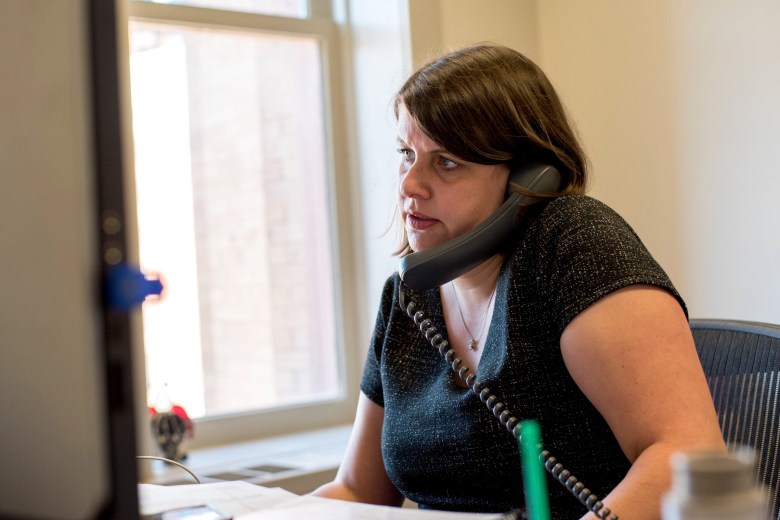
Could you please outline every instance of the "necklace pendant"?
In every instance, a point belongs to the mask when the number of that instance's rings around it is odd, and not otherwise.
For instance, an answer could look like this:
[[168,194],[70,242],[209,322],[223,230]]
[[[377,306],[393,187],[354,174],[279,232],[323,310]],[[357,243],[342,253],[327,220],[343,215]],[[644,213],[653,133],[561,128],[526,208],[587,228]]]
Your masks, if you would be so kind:
[[473,338],[469,340],[468,345],[468,349],[475,352],[477,344],[477,340]]

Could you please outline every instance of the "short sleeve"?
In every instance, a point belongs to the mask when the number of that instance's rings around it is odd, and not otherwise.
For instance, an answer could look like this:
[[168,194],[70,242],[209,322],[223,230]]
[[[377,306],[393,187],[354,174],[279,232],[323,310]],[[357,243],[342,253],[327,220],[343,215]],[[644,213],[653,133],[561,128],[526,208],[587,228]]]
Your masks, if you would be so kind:
[[376,347],[376,337],[373,337],[371,345],[367,353],[363,370],[360,386],[361,391],[372,401],[380,406],[384,406],[383,391],[381,380],[379,356]]
[[380,406],[384,406],[384,396],[381,373],[381,362],[383,346],[385,342],[390,307],[392,303],[393,287],[394,286],[392,276],[385,284],[379,309],[377,315],[374,329],[365,362],[360,385],[361,391],[371,400]]
[[665,289],[677,299],[687,316],[685,303],[660,265],[656,262],[628,223],[609,207],[595,199],[581,197],[563,197],[552,202],[546,207],[539,231],[540,255],[540,268],[544,274],[542,278],[559,333],[582,311],[603,297],[621,288],[636,284],[647,284]]

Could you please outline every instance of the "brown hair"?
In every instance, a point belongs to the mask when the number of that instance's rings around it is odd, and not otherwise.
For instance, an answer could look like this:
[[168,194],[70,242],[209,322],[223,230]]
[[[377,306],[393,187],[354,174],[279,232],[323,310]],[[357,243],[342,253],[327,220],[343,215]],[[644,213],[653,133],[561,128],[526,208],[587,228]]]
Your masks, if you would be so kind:
[[[397,118],[402,104],[427,136],[456,157],[479,164],[507,164],[513,166],[525,163],[537,162],[555,165],[563,176],[562,188],[556,195],[585,193],[587,183],[587,159],[561,101],[549,80],[537,65],[519,52],[503,46],[488,44],[480,44],[455,51],[440,57],[421,67],[408,78],[394,98],[394,111]],[[396,253],[402,255],[411,251],[404,231],[401,246]]]

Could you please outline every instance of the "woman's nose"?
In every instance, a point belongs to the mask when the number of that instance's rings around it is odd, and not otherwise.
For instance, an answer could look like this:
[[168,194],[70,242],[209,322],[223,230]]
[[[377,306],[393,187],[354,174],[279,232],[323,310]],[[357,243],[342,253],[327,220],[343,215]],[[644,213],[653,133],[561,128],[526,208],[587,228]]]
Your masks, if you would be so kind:
[[415,161],[400,177],[399,186],[399,190],[402,196],[406,198],[421,198],[426,199],[430,197],[430,186],[424,166],[419,161]]

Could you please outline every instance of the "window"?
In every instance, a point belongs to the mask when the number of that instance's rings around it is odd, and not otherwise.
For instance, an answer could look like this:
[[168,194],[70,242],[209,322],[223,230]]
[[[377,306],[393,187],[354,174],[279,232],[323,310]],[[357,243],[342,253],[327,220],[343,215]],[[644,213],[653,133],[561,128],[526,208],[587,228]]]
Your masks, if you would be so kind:
[[214,8],[244,12],[290,17],[305,18],[308,16],[308,4],[307,0],[144,0],[162,4],[173,4]]
[[[339,192],[334,171],[344,171],[335,159],[343,145],[333,138],[340,117],[333,109],[339,96],[335,24],[323,12],[312,14],[301,0],[210,2],[192,0],[185,6],[133,1],[130,12],[130,60],[140,265],[145,269],[160,271],[167,287],[162,301],[144,305],[143,316],[149,404],[169,399],[182,405],[196,421],[196,441],[203,445],[350,421],[358,387],[348,325],[336,309],[349,308],[351,290],[340,275],[346,265],[338,250],[349,250],[349,231],[340,231],[338,216],[348,219],[347,197]],[[255,11],[241,12],[193,7],[197,4]]]

